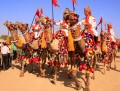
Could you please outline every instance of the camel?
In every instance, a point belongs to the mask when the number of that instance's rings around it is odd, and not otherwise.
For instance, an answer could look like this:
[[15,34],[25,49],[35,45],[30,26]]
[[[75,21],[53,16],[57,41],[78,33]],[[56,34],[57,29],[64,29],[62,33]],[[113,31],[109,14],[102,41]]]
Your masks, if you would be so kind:
[[[20,22],[15,23],[17,24],[19,29],[22,33],[27,43],[27,45],[33,49],[37,50],[41,50],[40,51],[41,54],[39,56],[41,57],[42,61],[41,60],[39,65],[40,67],[41,76],[44,77],[45,77],[45,68],[46,58],[48,53],[48,49],[51,50],[55,50],[57,49],[53,49],[56,47],[53,48],[54,45],[55,47],[54,42],[57,40],[53,40],[52,29],[51,25],[48,19],[48,17],[42,17],[39,19],[43,27],[42,30],[43,31],[39,37],[38,39],[34,39],[34,33],[30,33],[28,26],[28,24],[24,24]],[[22,74],[24,73],[22,69],[21,75]],[[42,40],[40,43],[41,38]],[[46,42],[45,40],[46,38]]]
[[[75,68],[75,63],[78,62],[79,64],[77,67],[77,69],[80,68],[81,65],[87,64],[85,68],[86,72],[85,77],[86,75],[85,88],[86,90],[89,91],[89,82],[90,74],[89,70],[91,69],[90,67],[89,62],[85,53],[86,51],[86,47],[85,43],[86,45],[84,38],[82,36],[83,32],[80,26],[78,24],[76,27],[76,25],[78,21],[79,15],[75,14],[76,13],[69,11],[67,8],[64,12],[64,15],[63,16],[65,20],[69,25],[70,26],[69,31],[70,31],[74,41],[73,40],[74,44],[75,51],[72,51],[68,52],[69,56],[72,61],[74,65]],[[71,73],[72,77],[73,77],[76,84],[77,89],[80,89],[81,87],[79,82],[76,76],[76,72],[77,73],[74,69]],[[92,64],[95,62],[91,62],[90,64]],[[69,23],[69,20],[73,20],[71,21]],[[80,58],[77,57],[81,56],[80,57]],[[72,70],[72,67],[71,68]]]
[[[16,24],[12,23],[8,21],[7,21],[3,23],[5,24],[4,25],[7,27],[8,31],[9,32],[10,32],[12,38],[9,43],[12,44],[10,43],[14,43],[17,48],[21,49],[23,44],[22,38],[18,35],[18,30]],[[19,52],[17,53],[17,57],[14,62],[13,60],[12,63],[12,68],[14,68],[13,63],[13,62],[17,63],[18,62]]]
[[20,76],[23,77],[24,75],[24,66],[26,62],[27,61],[29,60],[27,59],[33,55],[31,51],[34,50],[35,50],[39,51],[39,55],[40,54],[38,58],[38,64],[40,68],[41,77],[42,76],[44,76],[44,73],[42,69],[42,63],[40,62],[40,58],[39,60],[41,54],[40,53],[41,49],[40,51],[40,44],[39,46],[40,42],[39,40],[41,39],[39,37],[36,41],[33,37],[34,37],[34,33],[32,32],[31,34],[28,27],[28,24],[24,24],[21,22],[16,22],[16,24],[18,27],[18,28],[22,33],[24,37],[26,42],[25,47],[26,48],[25,51],[26,55],[30,55],[25,59],[23,60],[22,64],[22,68]]
[[[87,39],[85,40],[86,37],[81,36],[85,34],[92,36],[89,32],[85,33],[86,30],[88,30],[89,27],[88,26],[84,27],[87,29],[83,30],[83,32],[81,28],[79,25],[76,25],[78,21],[79,15],[78,15],[73,12],[68,11],[70,10],[65,10],[64,15],[65,16],[63,16],[65,20],[69,25],[70,26],[69,30],[71,33],[74,40],[74,45],[75,51],[73,52],[67,52],[70,53],[70,57],[70,58],[74,63],[74,64],[76,63],[72,60],[75,60],[73,56],[71,56],[72,55],[75,53],[75,55],[79,55],[78,58],[80,55],[80,59],[75,58],[78,60],[79,60],[79,65],[80,63],[79,67],[82,68],[80,67],[84,65],[86,72],[85,77],[86,75],[85,88],[88,91],[89,91],[89,85],[90,71],[93,73],[93,78],[95,78],[95,71],[92,70],[95,70],[96,66],[96,62],[97,60],[96,58],[99,53],[101,53],[100,47],[99,50],[93,50],[94,48],[94,43],[92,43],[92,48],[86,48],[86,43],[88,42],[89,44],[89,39]],[[76,83],[76,85],[78,88],[78,89],[80,88],[80,84],[79,83],[75,74],[74,72],[73,78],[74,77],[76,77],[75,79]],[[90,56],[91,54],[92,56],[91,61],[89,61],[89,56],[87,55],[91,52]],[[73,20],[69,22],[68,20]],[[92,40],[93,42],[93,37]],[[74,17],[76,18],[73,18]],[[70,19],[71,18],[73,19]],[[86,53],[87,52],[89,53]]]
[[109,35],[105,32],[101,32],[101,42],[102,40],[101,44],[102,58],[104,65],[104,72],[103,72],[105,75],[106,71],[106,64],[108,64],[108,70],[110,70],[111,66],[111,64],[114,60],[114,67],[116,70],[116,64],[115,60],[116,54],[116,48],[113,48],[111,43]]
[[23,43],[22,42],[18,34],[18,32],[16,24],[12,23],[8,21],[7,21],[3,23],[5,24],[4,25],[8,28],[8,30],[10,33],[12,37],[11,43],[12,42],[14,42],[17,47],[20,48],[21,48]]

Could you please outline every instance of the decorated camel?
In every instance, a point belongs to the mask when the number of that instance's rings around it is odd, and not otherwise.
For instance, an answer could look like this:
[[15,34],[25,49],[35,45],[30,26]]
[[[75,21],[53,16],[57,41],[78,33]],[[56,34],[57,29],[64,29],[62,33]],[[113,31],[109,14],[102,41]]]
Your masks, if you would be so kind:
[[108,68],[109,71],[111,67],[111,63],[114,62],[114,67],[116,70],[116,63],[115,59],[117,51],[117,47],[116,42],[114,42],[112,38],[113,38],[113,36],[111,37],[110,33],[108,32],[112,27],[111,24],[108,24],[108,31],[103,31],[101,33],[101,40],[102,42],[101,43],[102,57],[103,60],[102,61],[104,64],[104,75],[106,71],[106,64],[108,64],[107,68]]
[[8,31],[9,32],[10,32],[12,38],[11,42],[13,42],[17,47],[21,48],[23,43],[22,42],[18,34],[18,30],[16,25],[15,24],[8,21],[7,21],[3,24],[7,27]]
[[[30,32],[28,26],[28,24],[24,24],[20,22],[15,23],[17,24],[19,29],[22,33],[26,41],[26,45],[29,47],[31,47],[31,49],[37,50],[39,55],[39,59],[41,56],[42,61],[39,60],[40,68],[41,76],[43,76],[44,78],[45,74],[45,66],[48,49],[51,50],[56,50],[55,47],[53,49],[54,44],[53,43],[57,40],[53,40],[52,29],[51,22],[49,18],[47,17],[40,17],[42,18],[37,18],[35,19],[36,25],[34,25],[32,26],[33,32]],[[23,75],[24,71],[24,69],[23,69],[21,74]],[[37,26],[40,24],[41,21],[41,26]],[[38,36],[35,35],[38,34]]]
[[[36,50],[38,50],[40,46],[40,43],[39,38],[37,39],[34,38],[34,32],[30,32],[29,27],[28,29],[28,24],[23,24],[22,22],[18,22],[15,24],[19,27],[18,28],[22,33],[25,39],[26,43],[25,45],[24,43],[23,49],[25,53],[26,56],[23,60],[22,64],[22,68],[20,76],[24,76],[24,66],[26,63],[26,61],[29,61],[32,65],[32,62],[34,62],[38,64],[39,66],[39,67],[41,67],[41,65],[43,64],[40,64],[40,57],[39,56],[35,59],[33,61],[32,57],[33,59],[33,53],[35,53],[31,51]],[[41,68],[40,69],[41,76],[42,74],[43,76],[43,70],[42,72]]]

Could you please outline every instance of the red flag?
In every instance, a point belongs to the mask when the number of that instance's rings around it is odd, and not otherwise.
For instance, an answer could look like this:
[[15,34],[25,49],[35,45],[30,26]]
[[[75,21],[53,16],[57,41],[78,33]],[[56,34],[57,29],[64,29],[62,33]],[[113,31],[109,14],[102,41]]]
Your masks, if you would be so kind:
[[35,15],[39,17],[40,17],[39,14],[39,10],[37,8]]
[[96,31],[98,26],[98,25],[102,24],[102,20],[103,22],[102,18],[103,17],[101,17],[99,22],[97,26],[96,27]]
[[39,12],[39,17],[41,17],[43,13],[42,7]]
[[76,0],[72,0],[73,4],[77,4]]
[[52,4],[56,7],[56,6],[59,7],[60,7],[57,2],[57,0],[52,0]]
[[101,17],[99,22],[97,26],[102,23],[102,17]]

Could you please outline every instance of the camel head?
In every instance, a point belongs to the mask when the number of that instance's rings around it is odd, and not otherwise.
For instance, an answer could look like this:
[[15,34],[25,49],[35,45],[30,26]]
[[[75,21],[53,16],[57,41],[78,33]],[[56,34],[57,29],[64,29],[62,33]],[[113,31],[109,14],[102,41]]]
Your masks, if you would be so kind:
[[15,24],[8,21],[4,22],[4,24],[8,29],[11,33],[13,31],[18,29],[15,28],[17,28]]
[[40,18],[40,20],[41,24],[45,27],[51,27],[52,26],[51,21],[52,23],[52,19],[48,18],[50,17],[44,16]]
[[12,24],[12,23],[7,20],[8,21],[4,22],[4,25],[8,27]]
[[42,25],[46,25],[47,24],[47,20],[46,17],[42,17],[41,16],[40,21]]
[[67,7],[64,11],[63,15],[63,19],[66,20],[68,20],[70,17],[70,12],[71,12]]
[[63,14],[63,18],[66,22],[68,25],[72,26],[78,22],[79,16],[79,15],[74,12],[71,11],[67,8],[66,8]]
[[28,29],[28,24],[27,23],[17,22],[16,21],[16,25],[17,25],[19,30],[23,33],[25,33]]

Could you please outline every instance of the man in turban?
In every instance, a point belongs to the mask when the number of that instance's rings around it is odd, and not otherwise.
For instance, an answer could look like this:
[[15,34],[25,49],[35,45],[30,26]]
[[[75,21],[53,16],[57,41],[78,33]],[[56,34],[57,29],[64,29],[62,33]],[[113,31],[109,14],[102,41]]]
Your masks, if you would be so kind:
[[84,25],[86,27],[84,28],[88,30],[87,31],[91,33],[94,37],[95,44],[96,42],[97,44],[98,37],[98,33],[95,28],[96,28],[96,20],[94,16],[93,18],[91,11],[89,7],[88,8],[84,8],[85,19],[84,17],[83,20],[77,23],[76,25]]
[[68,36],[68,27],[69,27],[67,23],[63,20],[62,19],[58,21],[60,22],[55,22],[54,20],[54,24],[61,27],[59,28],[66,33],[66,36]]
[[37,39],[40,35],[40,28],[41,30],[40,24],[40,20],[37,16],[35,19],[35,24],[32,25],[32,29],[34,33],[34,38]]
[[108,30],[107,31],[110,36],[112,42],[116,42],[114,31],[113,27],[112,29],[112,24],[110,22],[108,25],[107,23]]

